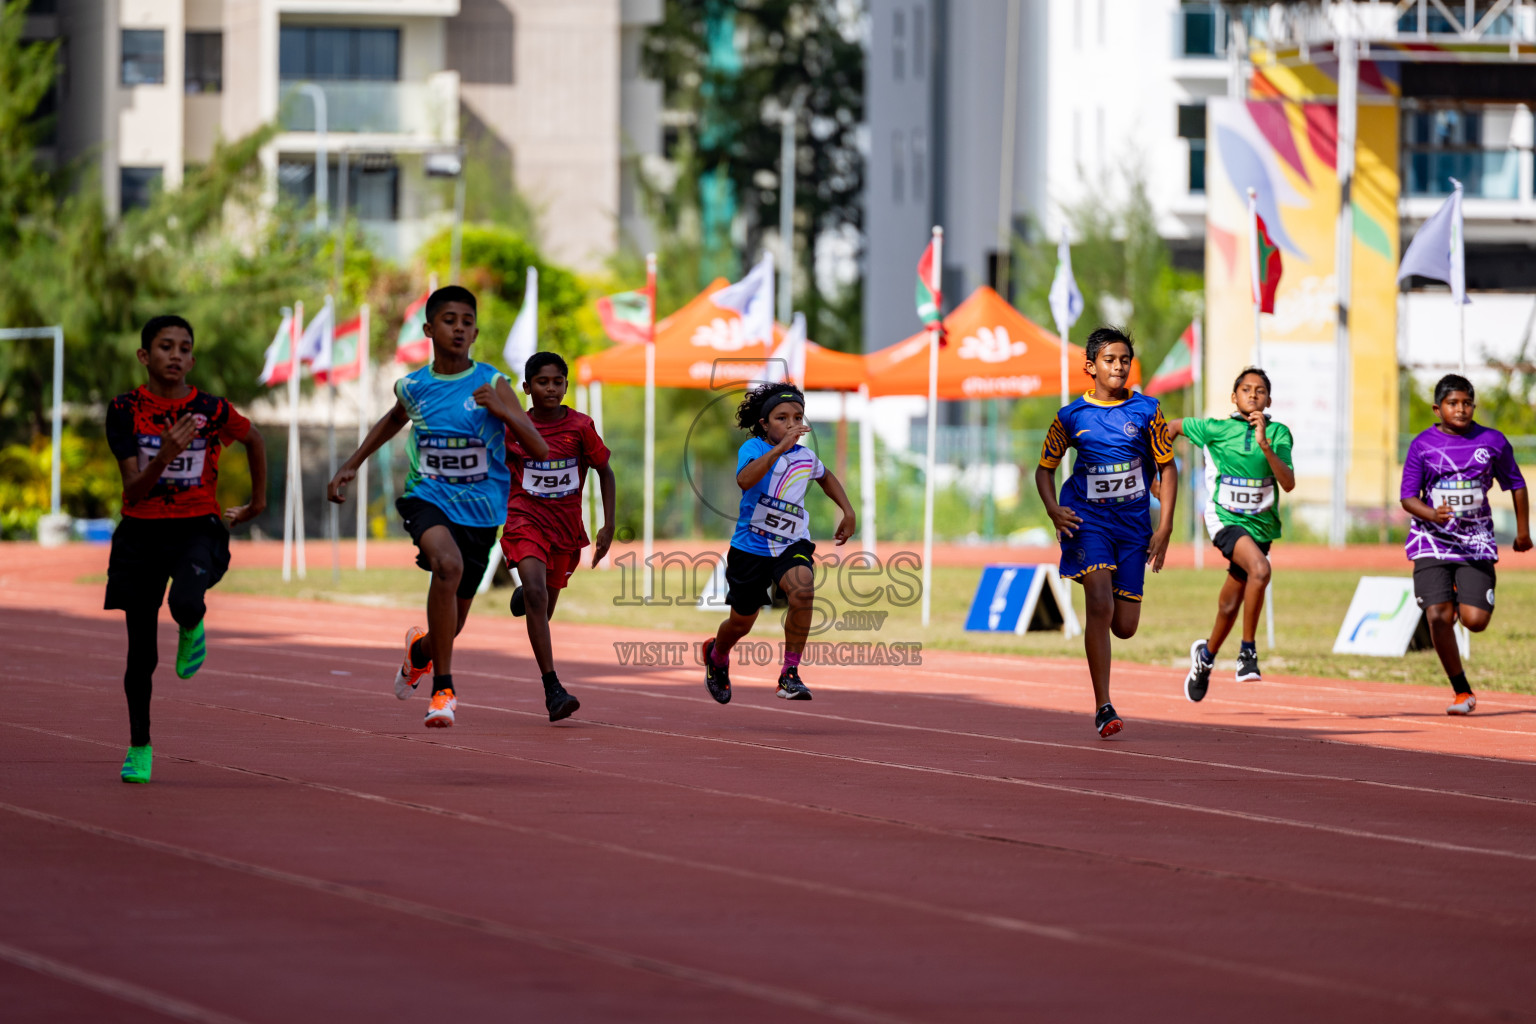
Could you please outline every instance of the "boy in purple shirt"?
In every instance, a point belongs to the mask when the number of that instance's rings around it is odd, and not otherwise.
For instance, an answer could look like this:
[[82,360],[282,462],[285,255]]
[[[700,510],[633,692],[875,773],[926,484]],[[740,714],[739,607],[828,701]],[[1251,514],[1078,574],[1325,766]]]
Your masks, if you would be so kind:
[[1426,614],[1433,644],[1456,694],[1447,714],[1468,715],[1477,704],[1464,673],[1453,630],[1457,619],[1471,633],[1485,630],[1493,612],[1498,552],[1488,495],[1494,480],[1512,494],[1516,520],[1515,552],[1530,551],[1529,505],[1525,482],[1506,437],[1499,431],[1474,423],[1475,392],[1468,379],[1455,374],[1443,377],[1434,388],[1434,411],[1441,421],[1412,440],[1404,464],[1401,491],[1402,507],[1412,515],[1406,553],[1413,562],[1416,601]]

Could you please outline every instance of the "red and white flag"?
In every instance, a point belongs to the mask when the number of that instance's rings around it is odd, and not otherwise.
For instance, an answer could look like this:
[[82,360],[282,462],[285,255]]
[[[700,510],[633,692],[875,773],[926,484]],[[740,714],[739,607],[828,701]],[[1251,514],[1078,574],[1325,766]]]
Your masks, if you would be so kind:
[[311,365],[315,383],[325,384],[355,379],[361,375],[362,360],[367,358],[367,346],[363,338],[361,316],[336,327],[329,350],[323,350]]
[[430,293],[425,292],[406,308],[401,328],[397,340],[397,347],[394,360],[401,363],[425,363],[433,358],[431,339],[424,334],[426,321],[425,308]]

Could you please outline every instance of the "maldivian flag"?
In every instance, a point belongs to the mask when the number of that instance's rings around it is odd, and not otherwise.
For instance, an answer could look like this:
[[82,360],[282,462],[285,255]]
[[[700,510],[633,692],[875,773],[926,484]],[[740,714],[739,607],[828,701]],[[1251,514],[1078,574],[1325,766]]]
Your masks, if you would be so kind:
[[622,344],[645,343],[650,339],[653,297],[648,287],[599,298],[595,304],[604,331],[612,341]]
[[329,362],[323,365],[320,358],[311,365],[314,379],[319,385],[359,378],[361,371],[361,361],[366,351],[362,336],[362,321],[359,317],[338,326],[335,330],[329,355]]
[[394,358],[396,362],[407,363],[422,363],[432,359],[432,342],[424,333],[426,318],[425,310],[429,293],[425,292],[407,307],[404,313],[404,320],[398,336],[396,352]]
[[1274,314],[1275,295],[1282,273],[1282,262],[1279,248],[1270,237],[1262,217],[1255,213],[1255,251],[1252,263],[1252,297],[1262,313]]
[[1144,393],[1153,396],[1189,386],[1194,383],[1195,369],[1199,356],[1199,323],[1191,323],[1175,343],[1144,388]]
[[265,385],[274,386],[286,382],[289,378],[291,366],[292,326],[292,311],[285,306],[282,311],[283,317],[274,337],[264,354],[264,366],[258,382]]
[[931,282],[934,280],[933,267],[934,246],[931,240],[924,250],[918,264],[915,297],[917,313],[924,325],[928,327],[941,326],[942,291],[933,289]]

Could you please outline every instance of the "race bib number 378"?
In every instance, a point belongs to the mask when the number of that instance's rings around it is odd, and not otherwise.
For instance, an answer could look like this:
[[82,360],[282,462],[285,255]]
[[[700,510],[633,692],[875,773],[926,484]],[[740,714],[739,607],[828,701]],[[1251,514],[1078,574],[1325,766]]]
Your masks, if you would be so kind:
[[1119,503],[1133,500],[1147,493],[1140,459],[1136,459],[1127,463],[1084,466],[1084,482],[1088,500],[1100,503]]

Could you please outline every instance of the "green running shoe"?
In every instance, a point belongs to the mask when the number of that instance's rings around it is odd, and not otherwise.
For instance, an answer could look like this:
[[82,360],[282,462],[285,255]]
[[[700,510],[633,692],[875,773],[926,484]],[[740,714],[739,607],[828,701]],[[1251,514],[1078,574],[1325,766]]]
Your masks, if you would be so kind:
[[123,782],[145,784],[150,783],[152,766],[152,746],[147,744],[142,746],[130,746],[121,769],[121,778]]
[[203,665],[206,655],[206,642],[203,622],[199,621],[191,630],[178,628],[178,641],[176,663],[176,673],[180,679],[188,679],[195,675]]

